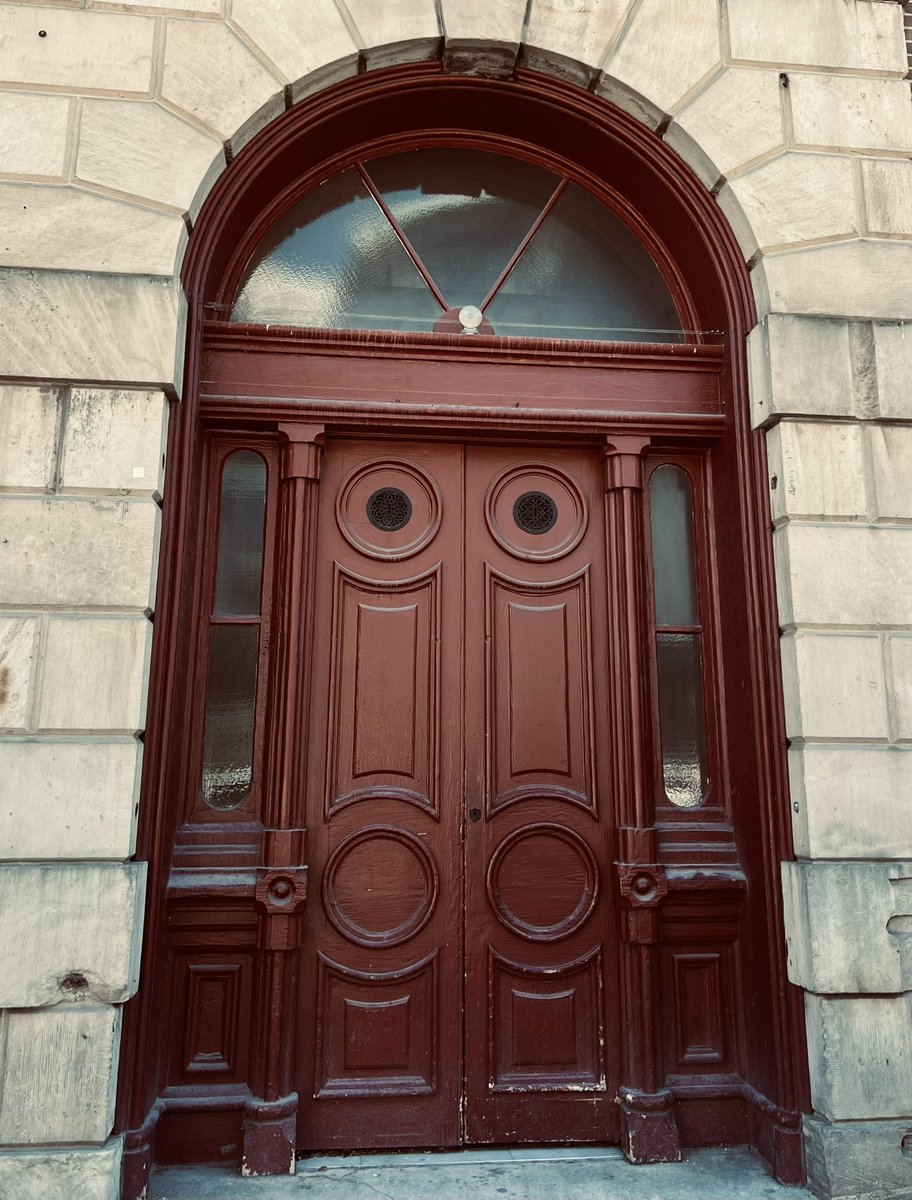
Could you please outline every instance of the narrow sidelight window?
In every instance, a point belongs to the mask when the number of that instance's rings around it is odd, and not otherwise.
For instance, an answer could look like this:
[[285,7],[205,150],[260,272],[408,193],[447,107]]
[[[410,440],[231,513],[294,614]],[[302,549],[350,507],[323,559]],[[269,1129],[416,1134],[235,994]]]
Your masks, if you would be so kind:
[[233,453],[223,463],[219,504],[217,573],[210,615],[209,657],[201,792],[206,803],[216,810],[236,809],[249,794],[252,776],[254,723],[261,616],[261,594],[267,473],[264,459],[250,449]]
[[706,751],[702,674],[702,631],[697,600],[692,485],[686,473],[678,466],[664,465],[652,474],[649,485],[659,707],[664,788],[669,803],[682,808],[695,808],[704,801],[707,786]]

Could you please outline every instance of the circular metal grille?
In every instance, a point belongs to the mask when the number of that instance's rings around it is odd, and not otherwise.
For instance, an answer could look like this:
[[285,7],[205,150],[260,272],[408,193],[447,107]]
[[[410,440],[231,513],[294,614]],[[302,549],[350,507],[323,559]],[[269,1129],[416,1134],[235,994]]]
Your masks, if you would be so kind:
[[513,516],[518,528],[529,534],[538,535],[546,533],[555,525],[558,514],[554,501],[545,493],[538,491],[528,491],[518,497],[513,506]]
[[406,526],[412,515],[412,505],[407,495],[398,488],[387,487],[376,490],[368,499],[366,509],[368,519],[375,528],[385,532],[395,532]]

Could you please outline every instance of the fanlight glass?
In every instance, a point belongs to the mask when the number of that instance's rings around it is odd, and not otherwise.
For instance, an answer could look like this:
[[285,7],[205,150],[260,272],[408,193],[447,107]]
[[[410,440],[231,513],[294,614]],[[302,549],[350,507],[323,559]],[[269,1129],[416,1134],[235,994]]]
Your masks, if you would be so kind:
[[353,165],[307,194],[277,221],[254,254],[241,280],[230,317],[235,322],[330,328],[495,334],[509,336],[620,341],[684,341],[681,322],[667,284],[651,255],[625,223],[581,186],[542,167],[499,154],[456,148],[418,149]]

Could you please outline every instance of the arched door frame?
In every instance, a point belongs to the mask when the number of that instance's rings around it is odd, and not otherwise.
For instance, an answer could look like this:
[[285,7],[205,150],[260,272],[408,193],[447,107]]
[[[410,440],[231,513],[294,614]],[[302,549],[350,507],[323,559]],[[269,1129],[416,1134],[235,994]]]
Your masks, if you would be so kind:
[[[724,348],[702,343],[671,347],[564,347],[544,359],[530,343],[508,347],[513,361],[556,380],[573,362],[577,409],[506,416],[512,403],[505,392],[500,410],[464,412],[460,406],[383,405],[366,388],[346,412],[350,423],[394,423],[401,429],[549,431],[554,435],[603,438],[610,524],[615,533],[615,572],[629,580],[614,634],[633,656],[642,619],[642,569],[624,549],[642,487],[643,413],[621,403],[646,378],[715,379],[719,403],[649,414],[651,436],[724,444],[731,501],[740,511],[746,678],[754,724],[743,740],[758,771],[758,806],[743,837],[756,836],[761,845],[744,903],[746,926],[769,975],[767,1015],[751,1072],[733,1090],[746,1104],[751,1140],[786,1182],[802,1178],[799,1110],[807,1104],[799,994],[786,981],[778,863],[792,856],[763,439],[750,428],[744,344],[756,317],[747,272],[733,234],[712,196],[659,138],[628,116],[579,88],[523,70],[510,81],[445,76],[438,64],[418,64],[369,73],[331,88],[291,109],[256,136],[214,187],[192,231],[182,277],[188,308],[184,401],[173,408],[137,856],[150,862],[142,986],[126,1013],[124,1060],[136,1068],[120,1072],[119,1127],[125,1131],[125,1197],[139,1196],[148,1172],[155,1127],[162,1113],[218,1102],[216,1097],[162,1095],[156,1054],[161,1034],[163,947],[176,798],[188,772],[186,679],[181,675],[199,605],[200,490],[196,478],[206,424],[243,426],[234,408],[200,383],[240,361],[239,331],[218,328],[245,257],[290,200],[361,153],[442,138],[493,149],[515,139],[538,162],[568,164],[576,178],[615,206],[661,261],[680,308],[696,329],[723,330]],[[257,976],[269,1011],[291,1013],[294,977],[285,969],[295,924],[273,884],[288,877],[302,901],[301,848],[287,810],[302,766],[291,735],[306,705],[306,633],[303,614],[286,589],[276,594],[281,623],[279,676],[300,681],[272,703],[270,764],[273,808],[256,889],[261,931]],[[278,403],[257,408],[257,420],[271,424],[282,445],[283,528],[277,576],[306,576],[323,426],[341,418],[330,400],[301,408]],[[288,1169],[295,1115],[283,1029],[274,1022],[258,1036],[252,1096],[246,1104],[245,1163],[253,1174]],[[660,1083],[652,1033],[638,1021],[635,989],[628,989],[625,1148],[632,1161],[675,1156],[678,1144],[671,1099]],[[654,830],[632,810],[618,850],[631,980],[650,965],[656,925],[656,901],[639,903],[635,881],[644,876],[665,889]],[[265,334],[250,330],[246,346],[251,361],[275,364],[270,386],[277,397],[304,364],[324,358],[326,370],[364,344],[365,335]],[[495,380],[504,349],[473,343],[471,368],[465,346],[443,336],[433,348],[421,336],[369,335],[382,392],[384,363],[446,364],[447,370],[489,370]],[[636,795],[636,751],[629,745],[617,748]],[[615,704],[628,707],[633,724],[646,720],[635,697],[617,694]],[[708,869],[698,887],[717,887]]]

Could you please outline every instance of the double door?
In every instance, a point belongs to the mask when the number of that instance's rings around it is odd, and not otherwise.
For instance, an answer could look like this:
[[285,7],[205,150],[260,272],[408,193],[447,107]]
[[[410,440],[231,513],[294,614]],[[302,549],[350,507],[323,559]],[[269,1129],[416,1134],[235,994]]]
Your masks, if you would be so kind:
[[307,854],[310,870],[298,1035],[299,1142],[301,1150],[555,1141],[609,1141],[618,1138],[617,936],[611,896],[612,798],[607,676],[608,589],[602,473],[596,452],[586,449],[339,440],[328,444],[321,474],[308,749]]

